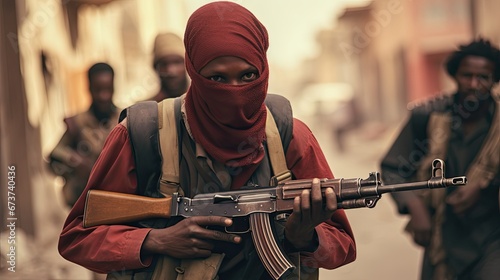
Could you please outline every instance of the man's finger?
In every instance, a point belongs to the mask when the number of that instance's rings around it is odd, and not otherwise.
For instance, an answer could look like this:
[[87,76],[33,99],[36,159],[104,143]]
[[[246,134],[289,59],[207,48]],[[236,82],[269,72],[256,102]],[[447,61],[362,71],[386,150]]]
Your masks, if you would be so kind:
[[232,225],[232,221],[230,218],[219,216],[198,216],[194,217],[190,217],[191,221],[195,223],[199,226],[199,230],[196,235],[200,238],[211,240],[216,240],[235,243],[239,243],[242,238],[234,234],[228,234],[224,232],[216,230],[208,229],[209,226],[215,226],[226,227]]
[[316,178],[312,180],[312,183],[310,196],[311,200],[311,209],[312,217],[320,217],[323,210],[323,199],[321,191],[321,187],[320,180]]
[[297,216],[300,217],[302,215],[301,210],[301,198],[302,197],[298,196],[294,198],[293,205],[293,216]]
[[308,190],[303,190],[300,197],[300,205],[302,217],[302,220],[306,219],[310,219],[311,215],[311,204],[310,191]]
[[239,235],[231,234],[227,234],[227,233],[215,230],[210,230],[207,229],[208,232],[209,230],[208,236],[209,239],[217,240],[222,241],[234,243],[238,243],[241,241],[241,237],[237,236]]
[[197,239],[193,239],[193,247],[195,248],[212,251],[214,247],[214,245],[212,242],[208,242],[208,241],[202,239],[196,238]]
[[325,191],[325,202],[326,200],[325,209],[328,211],[332,213],[337,210],[338,205],[337,204],[337,198],[335,193],[333,189],[331,188],[327,188]]
[[195,256],[197,257],[204,258],[208,257],[213,253],[211,252],[213,251],[199,248],[193,248],[194,253],[195,251]]
[[194,222],[203,227],[210,226],[220,226],[224,227],[231,226],[233,221],[229,218],[220,216],[196,216],[194,217],[190,217],[191,221]]

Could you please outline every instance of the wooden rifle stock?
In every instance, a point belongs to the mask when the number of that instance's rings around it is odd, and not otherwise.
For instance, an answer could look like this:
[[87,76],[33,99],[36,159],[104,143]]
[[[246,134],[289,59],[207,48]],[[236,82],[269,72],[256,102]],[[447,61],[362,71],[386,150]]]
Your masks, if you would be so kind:
[[87,194],[83,222],[83,227],[90,227],[100,225],[122,224],[152,218],[171,218],[171,213],[172,197],[158,198],[154,198],[136,195],[98,190],[89,190]]

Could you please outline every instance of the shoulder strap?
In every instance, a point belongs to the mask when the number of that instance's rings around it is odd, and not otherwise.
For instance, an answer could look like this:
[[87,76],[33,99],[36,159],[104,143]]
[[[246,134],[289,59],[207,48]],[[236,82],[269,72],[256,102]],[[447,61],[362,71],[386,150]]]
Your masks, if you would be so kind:
[[[158,120],[158,106],[156,101],[145,101],[134,104],[121,112],[119,121],[122,121],[126,116],[129,137],[132,145],[132,149],[136,166],[138,190],[138,194],[154,197],[159,197],[159,193],[154,191],[158,183],[160,172],[158,167],[161,163],[161,158],[159,149]],[[151,185],[155,187],[147,187]]]
[[177,153],[178,141],[177,133],[175,133],[177,125],[176,124],[174,110],[174,103],[175,99],[165,99],[158,103],[159,131],[161,155],[162,155],[162,172],[161,181],[173,182],[174,183],[179,183],[179,154]]
[[273,115],[267,107],[266,132],[267,143],[268,149],[268,153],[272,168],[275,175],[271,178],[271,185],[277,186],[279,182],[291,179],[293,174],[288,170],[284,151],[283,146],[278,129],[274,120]]
[[274,94],[268,94],[265,100],[266,105],[273,116],[280,136],[283,147],[284,152],[286,153],[291,139],[292,139],[293,127],[293,114],[291,105],[289,101],[284,97],[280,95]]
[[288,100],[282,96],[269,93],[265,101],[267,108],[266,131],[267,144],[269,156],[274,175],[271,179],[270,185],[277,185],[278,183],[292,178],[292,174],[287,167],[285,154],[291,140],[293,131],[293,116],[291,106]]
[[179,136],[177,124],[180,122],[181,114],[181,97],[173,99],[165,99],[158,103],[158,114],[159,124],[158,128],[159,132],[161,156],[162,159],[160,185],[160,192],[164,195],[170,195],[177,192],[184,194],[182,188],[179,187],[180,179],[179,162],[180,164],[179,155]]

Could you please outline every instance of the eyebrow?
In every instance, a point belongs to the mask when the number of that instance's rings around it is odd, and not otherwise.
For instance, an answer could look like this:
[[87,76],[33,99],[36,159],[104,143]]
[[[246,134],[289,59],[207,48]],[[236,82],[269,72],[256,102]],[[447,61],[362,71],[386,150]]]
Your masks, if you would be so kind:
[[[227,74],[226,71],[224,71],[217,69],[212,69],[207,71],[208,73],[204,75],[206,76],[211,76],[218,75],[223,76]],[[253,66],[250,65],[250,66],[238,72],[241,73],[239,74],[251,72],[256,72],[259,76],[260,74],[257,68]],[[201,72],[199,73],[202,75],[201,73]]]

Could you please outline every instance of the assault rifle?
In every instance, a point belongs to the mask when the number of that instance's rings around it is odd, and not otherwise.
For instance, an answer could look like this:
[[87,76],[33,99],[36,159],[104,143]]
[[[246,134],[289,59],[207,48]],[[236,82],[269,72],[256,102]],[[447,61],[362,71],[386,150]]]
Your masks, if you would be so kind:
[[[192,198],[184,197],[175,192],[171,197],[159,198],[153,198],[136,195],[98,190],[90,190],[87,194],[83,223],[84,227],[127,223],[150,218],[169,218],[175,216],[189,217],[196,216],[215,216],[238,217],[249,216],[249,229],[258,254],[266,269],[273,278],[277,279],[291,272],[295,267],[291,262],[282,252],[273,235],[270,218],[270,213],[290,213],[293,209],[293,200],[305,189],[310,189],[312,180],[307,178],[302,180],[290,180],[277,183],[272,187],[261,187],[248,190],[243,190],[203,194],[197,195]],[[466,176],[444,178],[444,162],[439,159],[435,159],[432,164],[432,171],[431,178],[425,181],[388,185],[382,185],[379,172],[371,172],[367,179],[354,178],[350,179],[320,179],[322,192],[329,187],[335,190],[339,209],[346,209],[366,207],[373,208],[384,193],[424,189],[444,188],[450,186],[466,185]]]

